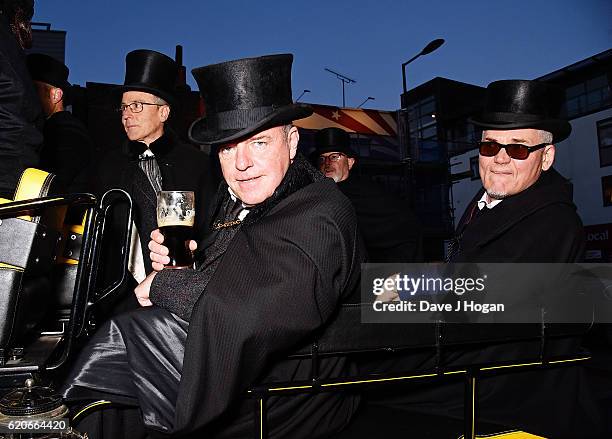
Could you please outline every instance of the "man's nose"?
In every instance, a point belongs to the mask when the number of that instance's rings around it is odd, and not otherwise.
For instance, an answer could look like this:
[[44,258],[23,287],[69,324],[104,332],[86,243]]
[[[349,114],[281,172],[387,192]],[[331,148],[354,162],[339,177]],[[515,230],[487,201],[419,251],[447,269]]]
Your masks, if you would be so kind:
[[253,165],[252,158],[248,148],[242,145],[238,145],[236,151],[236,161],[235,165],[236,169],[243,171],[247,169]]
[[502,164],[506,164],[510,162],[511,158],[507,153],[505,148],[500,148],[499,152],[494,156],[494,159],[495,163]]

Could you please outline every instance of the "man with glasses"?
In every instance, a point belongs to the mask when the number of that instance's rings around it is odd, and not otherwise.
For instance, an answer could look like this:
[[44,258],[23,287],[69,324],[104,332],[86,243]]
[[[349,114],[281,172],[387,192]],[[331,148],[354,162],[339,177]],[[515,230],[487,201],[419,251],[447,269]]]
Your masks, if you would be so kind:
[[354,173],[357,158],[350,146],[350,135],[340,128],[331,127],[320,130],[315,136],[316,148],[313,154],[319,169],[325,176],[334,180],[341,191],[351,202],[357,214],[358,224],[367,249],[369,262],[403,262],[407,263],[420,261],[422,257],[421,230],[418,220],[406,202],[374,182],[363,179]]
[[[134,201],[134,223],[136,231],[133,235],[130,256],[130,269],[136,281],[140,282],[152,270],[147,247],[151,231],[157,228],[156,211],[156,193],[161,190],[182,190],[195,192],[196,216],[196,234],[203,233],[207,219],[205,213],[215,190],[208,156],[193,146],[183,143],[168,125],[169,119],[178,106],[174,91],[179,67],[173,60],[164,54],[151,50],[136,50],[127,54],[124,86],[119,87],[121,99],[117,109],[127,137],[126,141],[118,148],[109,152],[99,166],[98,179],[98,194],[115,187],[126,190]],[[133,295],[128,293],[128,300],[133,301]],[[121,220],[117,220],[116,225],[121,224]]]
[[555,144],[567,138],[571,131],[571,124],[558,117],[564,96],[561,91],[549,84],[537,81],[503,80],[491,83],[487,88],[484,113],[472,119],[474,124],[484,129],[479,146],[479,171],[483,187],[469,204],[457,227],[456,236],[449,249],[449,261],[456,262],[571,262],[580,260],[583,256],[585,241],[583,226],[572,200],[572,184],[552,168],[555,156]]

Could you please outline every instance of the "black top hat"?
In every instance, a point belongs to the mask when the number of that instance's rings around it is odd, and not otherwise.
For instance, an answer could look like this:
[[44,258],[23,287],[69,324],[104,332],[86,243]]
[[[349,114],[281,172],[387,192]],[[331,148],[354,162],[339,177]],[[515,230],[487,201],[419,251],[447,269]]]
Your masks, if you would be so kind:
[[342,129],[334,127],[330,127],[318,131],[315,136],[315,150],[313,154],[317,156],[329,152],[340,152],[350,157],[355,157],[356,155],[350,146],[350,135]]
[[26,56],[26,64],[32,80],[46,83],[61,89],[65,92],[68,92],[71,86],[67,80],[69,73],[69,69],[61,62],[47,55],[38,53],[33,53]]
[[501,80],[490,83],[486,90],[484,110],[479,116],[470,119],[473,123],[486,129],[505,130],[526,128],[539,129],[551,132],[553,136],[553,142],[559,142],[567,138],[571,132],[571,126],[567,120],[561,119],[559,115],[564,99],[563,90],[547,82],[523,80]]
[[192,141],[202,144],[219,145],[240,139],[262,130],[288,123],[295,120],[307,117],[312,114],[312,110],[308,105],[292,103],[291,78],[291,68],[293,57],[290,53],[252,58],[241,59],[192,69],[192,73],[197,82],[206,107],[206,116],[195,121],[189,129],[189,136]]
[[126,67],[124,85],[119,87],[119,92],[136,91],[140,91],[150,93],[163,99],[170,105],[175,105],[174,91],[178,73],[178,66],[174,60],[164,54],[150,50],[140,49],[129,52],[126,57]]

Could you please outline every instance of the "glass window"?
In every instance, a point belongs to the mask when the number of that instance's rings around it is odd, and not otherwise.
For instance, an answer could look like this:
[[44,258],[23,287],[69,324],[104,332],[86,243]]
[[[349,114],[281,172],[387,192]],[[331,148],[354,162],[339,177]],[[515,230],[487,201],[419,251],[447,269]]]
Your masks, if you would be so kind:
[[433,130],[435,130],[436,119],[431,115],[435,113],[435,108],[436,104],[433,96],[430,96],[408,108],[409,110],[409,124],[411,137],[414,137],[424,139],[435,137],[432,131],[431,127],[434,126]]
[[607,76],[603,74],[566,88],[565,116],[570,117],[574,117],[603,108],[612,103],[610,88]]
[[612,165],[612,117],[604,120],[597,122],[598,141],[599,146],[600,166],[602,167]]
[[606,176],[602,177],[602,188],[603,202],[603,206],[612,206],[612,175],[608,176]]

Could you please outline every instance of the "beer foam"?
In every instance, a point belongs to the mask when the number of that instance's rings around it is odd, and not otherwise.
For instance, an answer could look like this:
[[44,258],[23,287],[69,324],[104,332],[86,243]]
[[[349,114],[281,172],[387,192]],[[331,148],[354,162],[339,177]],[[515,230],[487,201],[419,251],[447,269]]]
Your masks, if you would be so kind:
[[167,217],[160,222],[158,218],[158,227],[181,226],[194,227],[194,216],[191,217],[183,219],[182,220],[177,217],[173,218]]
[[179,209],[171,207],[158,207],[157,217],[158,227],[173,226],[186,226],[190,227],[194,226],[195,212],[193,209]]

